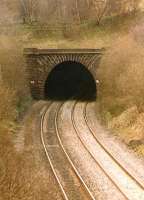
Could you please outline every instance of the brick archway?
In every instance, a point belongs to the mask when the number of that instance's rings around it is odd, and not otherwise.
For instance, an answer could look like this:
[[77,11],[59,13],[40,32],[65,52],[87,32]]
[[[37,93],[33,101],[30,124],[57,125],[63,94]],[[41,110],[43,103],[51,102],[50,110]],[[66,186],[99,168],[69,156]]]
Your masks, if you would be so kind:
[[55,66],[66,61],[70,61],[80,63],[86,67],[90,72],[96,80],[96,68],[98,67],[99,63],[99,62],[104,51],[104,49],[72,49],[74,50],[68,49],[58,49],[60,50],[54,49],[25,49],[24,52],[25,58],[26,56],[27,66],[28,78],[30,85],[30,87],[33,98],[38,99],[44,99],[45,97],[44,91],[45,89],[45,82],[49,73],[50,73]]

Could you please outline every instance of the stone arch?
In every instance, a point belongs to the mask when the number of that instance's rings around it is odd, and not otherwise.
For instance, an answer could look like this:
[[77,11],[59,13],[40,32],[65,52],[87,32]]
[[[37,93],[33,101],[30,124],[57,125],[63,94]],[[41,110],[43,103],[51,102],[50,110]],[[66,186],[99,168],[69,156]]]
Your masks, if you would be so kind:
[[[40,63],[41,67],[43,67],[46,74],[49,74],[55,66],[61,63],[69,61],[70,62],[75,62],[79,63],[83,65],[90,71],[94,70],[93,69],[93,65],[95,64],[96,60],[98,60],[98,56],[97,55],[93,57],[91,57],[91,60],[88,56],[84,55],[72,56],[74,55],[61,56],[57,56],[57,55],[55,56],[41,56],[37,61],[39,65]],[[45,81],[47,76],[45,76],[44,81]]]
[[76,99],[87,100],[92,100],[96,98],[97,92],[96,83],[95,79],[89,69],[79,62],[75,61],[67,60],[58,64],[54,67],[51,70],[48,74],[44,84],[44,93],[46,98],[49,98],[53,100],[66,100],[71,98],[72,97]]
[[25,49],[24,53],[26,57],[27,65],[27,69],[31,92],[34,99],[44,99],[44,85],[48,75],[56,65],[63,62],[68,61],[81,63],[83,65],[88,69],[95,79],[96,79],[96,70],[99,64],[102,55],[105,49],[60,49]]

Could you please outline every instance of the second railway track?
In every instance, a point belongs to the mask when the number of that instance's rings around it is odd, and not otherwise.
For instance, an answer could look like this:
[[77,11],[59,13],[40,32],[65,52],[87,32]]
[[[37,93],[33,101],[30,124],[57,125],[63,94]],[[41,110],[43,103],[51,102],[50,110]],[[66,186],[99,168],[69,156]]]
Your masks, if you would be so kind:
[[87,126],[91,133],[95,139],[99,144],[105,151],[114,161],[115,162],[124,170],[127,175],[131,177],[131,180],[132,178],[143,191],[144,189],[144,182],[143,182],[140,180],[138,180],[138,177],[137,177],[131,173],[129,171],[124,165],[123,167],[123,163],[122,165],[119,160],[113,155],[103,143],[97,136],[91,126],[89,125],[87,113],[87,107],[88,103],[86,103],[83,111],[84,118]]
[[[76,102],[73,108],[72,113],[72,117],[73,125],[78,136],[84,146],[90,154],[95,161],[101,168],[110,179],[113,183],[123,195],[126,199],[131,200],[139,200],[139,199],[143,200],[144,198],[144,189],[142,184],[128,172],[128,170],[123,167],[109,152],[101,143],[96,137],[91,129],[88,125],[85,111],[86,107],[87,104],[82,103],[82,106],[77,106],[78,104],[80,105],[80,103]],[[85,123],[84,127],[83,124],[81,127],[81,123],[77,123],[78,119],[74,116],[78,116],[78,112],[80,117],[78,122],[85,122]],[[82,132],[84,133],[87,132],[87,139],[84,138]],[[79,111],[75,114],[75,109]],[[81,107],[83,108],[79,110],[78,109]],[[101,153],[101,156],[97,155]],[[94,146],[93,147],[93,148],[90,147]],[[99,151],[98,152],[98,153],[95,152]],[[113,171],[110,170],[113,169]]]

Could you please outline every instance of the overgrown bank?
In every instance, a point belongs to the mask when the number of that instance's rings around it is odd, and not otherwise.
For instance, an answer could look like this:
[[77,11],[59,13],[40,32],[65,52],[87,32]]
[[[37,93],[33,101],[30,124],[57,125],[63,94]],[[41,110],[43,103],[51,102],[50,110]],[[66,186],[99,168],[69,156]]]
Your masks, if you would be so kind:
[[17,122],[30,102],[30,96],[26,80],[25,71],[25,65],[23,55],[23,50],[21,44],[15,39],[17,38],[2,36],[0,38],[0,44],[1,48],[0,53],[0,97],[1,95],[0,102],[0,134],[5,134],[2,132],[15,132],[15,128],[17,127]]
[[143,38],[144,34],[143,23],[130,29],[129,33],[124,36],[117,39],[110,47],[106,52],[102,60],[101,65],[98,71],[98,76],[100,80],[99,93],[99,101],[101,117],[103,122],[113,133],[121,138],[128,146],[136,151],[140,156],[144,156],[144,127],[143,123],[144,119],[144,86],[144,67],[143,69],[144,61],[144,51]]

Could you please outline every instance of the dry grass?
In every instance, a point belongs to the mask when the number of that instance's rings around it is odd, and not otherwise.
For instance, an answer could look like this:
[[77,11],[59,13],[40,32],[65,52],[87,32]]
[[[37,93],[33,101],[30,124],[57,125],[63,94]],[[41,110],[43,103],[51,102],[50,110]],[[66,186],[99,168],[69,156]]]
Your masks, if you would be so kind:
[[30,188],[31,186],[31,182],[34,181],[34,175],[24,166],[26,162],[25,158],[18,156],[14,150],[12,141],[13,139],[13,134],[16,130],[17,126],[16,121],[18,118],[19,113],[18,106],[21,101],[22,96],[28,95],[27,88],[25,83],[24,66],[22,55],[21,47],[14,37],[2,36],[0,38],[0,44],[1,48],[0,53],[0,64],[1,68],[0,75],[1,79],[0,86],[0,97],[1,95],[0,102],[0,173],[0,200],[17,199],[31,199],[31,192]]
[[0,47],[1,45],[0,54],[0,97],[1,95],[0,104],[0,130],[7,129],[11,128],[11,124],[17,120],[23,109],[24,108],[22,108],[25,103],[26,106],[25,100],[26,102],[29,97],[29,93],[28,88],[26,82],[25,67],[22,49],[22,45],[19,40],[16,39],[16,37],[0,35]]
[[115,131],[117,135],[119,135],[127,144],[131,144],[135,141],[141,140],[141,142],[144,138],[144,127],[143,123],[144,117],[144,113],[139,113],[139,112],[136,106],[135,106],[131,108],[126,110],[119,115],[120,116],[115,117],[110,121],[108,123],[108,128]]
[[102,60],[101,65],[98,72],[98,76],[101,82],[101,91],[100,96],[110,96],[123,98],[128,97],[132,98],[130,103],[136,103],[139,105],[144,101],[142,101],[144,94],[144,90],[143,86],[144,82],[143,75],[144,77],[144,68],[142,67],[144,64],[144,48],[137,44],[130,36],[130,35],[125,36],[125,37],[118,39],[106,53]]
[[51,179],[45,168],[38,165],[34,162],[34,159],[31,150],[25,152],[21,154],[16,153],[14,149],[12,142],[12,135],[6,134],[4,135],[0,135],[0,200],[45,200],[43,199],[51,200],[51,197],[54,197],[54,199],[59,199],[59,195],[58,197],[54,192],[52,187],[50,184]]
[[136,106],[124,111],[122,114],[117,117],[114,117],[110,122],[109,120],[108,125],[109,129],[113,131],[115,135],[119,136],[127,145],[131,148],[140,156],[144,156],[144,123],[143,125],[144,117],[144,113],[139,113],[137,108]]
[[[99,92],[99,99],[101,110],[103,122],[120,137],[121,137],[123,141],[133,147],[133,144],[136,144],[136,148],[138,153],[142,152],[143,145],[144,139],[144,129],[142,121],[143,117],[144,107],[144,101],[143,103],[144,95],[144,67],[144,47],[142,44],[143,36],[142,32],[137,33],[140,28],[136,27],[130,31],[130,33],[124,36],[117,39],[106,52],[102,60],[101,65],[98,71],[98,77],[100,81]],[[140,152],[138,146],[140,146]]]
[[17,101],[16,100],[16,96],[15,91],[2,84],[0,84],[0,97],[1,95],[0,102],[0,121],[7,120],[11,120],[16,118],[17,114],[16,109],[16,105]]

